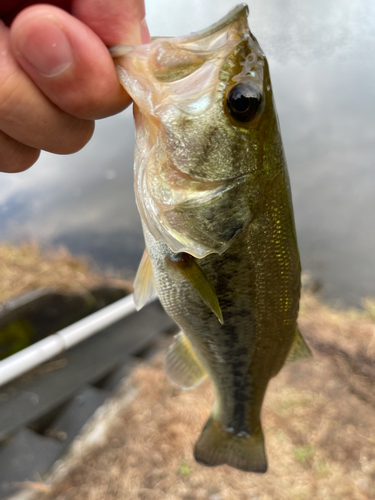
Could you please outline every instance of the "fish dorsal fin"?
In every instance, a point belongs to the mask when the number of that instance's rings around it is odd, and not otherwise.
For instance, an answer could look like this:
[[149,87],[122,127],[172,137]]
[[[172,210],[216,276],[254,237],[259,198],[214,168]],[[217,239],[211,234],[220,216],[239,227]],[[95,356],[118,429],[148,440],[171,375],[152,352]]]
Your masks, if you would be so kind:
[[196,261],[194,257],[186,253],[180,253],[172,257],[168,256],[166,257],[168,262],[182,273],[184,277],[188,280],[200,296],[205,304],[208,306],[217,317],[220,323],[224,322],[218,299],[214,288]]
[[157,293],[155,287],[154,278],[150,260],[147,249],[145,249],[140,263],[137,272],[134,283],[134,302],[138,311],[147,303],[155,297]]
[[285,362],[285,365],[292,363],[296,361],[312,357],[312,354],[310,350],[302,336],[298,328],[297,327],[295,337],[288,355]]
[[184,389],[189,389],[198,386],[206,376],[206,372],[201,365],[189,341],[183,332],[181,332],[175,336],[175,342],[170,346],[165,359],[164,368],[165,373],[168,379],[173,383]]

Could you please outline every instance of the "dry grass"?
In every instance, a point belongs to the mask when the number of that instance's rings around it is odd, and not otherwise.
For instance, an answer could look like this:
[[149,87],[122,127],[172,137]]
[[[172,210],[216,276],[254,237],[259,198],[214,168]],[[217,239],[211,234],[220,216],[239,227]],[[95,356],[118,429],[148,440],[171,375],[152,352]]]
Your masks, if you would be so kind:
[[[60,292],[77,293],[86,293],[90,288],[103,285],[114,285],[118,284],[123,287],[126,282],[114,278],[108,279],[91,270],[89,264],[85,260],[74,257],[64,248],[54,249],[47,251],[42,251],[37,244],[27,243],[18,247],[10,244],[0,244],[0,304],[12,298],[35,289],[46,287]],[[130,292],[132,287],[128,284]]]
[[54,481],[47,493],[37,495],[42,500],[303,500],[362,500],[375,498],[375,397],[374,380],[375,356],[374,343],[375,327],[370,313],[346,312],[339,313],[323,306],[313,295],[306,293],[303,297],[300,320],[301,329],[314,351],[314,360],[289,365],[271,382],[266,397],[262,416],[269,462],[269,471],[265,476],[240,472],[226,466],[210,469],[197,465],[193,459],[192,447],[210,411],[214,399],[209,382],[194,390],[186,392],[168,384],[162,371],[162,354],[150,364],[137,367],[126,384],[136,389],[136,395],[131,403],[113,411],[104,439],[99,443],[89,445],[71,459],[69,471]]

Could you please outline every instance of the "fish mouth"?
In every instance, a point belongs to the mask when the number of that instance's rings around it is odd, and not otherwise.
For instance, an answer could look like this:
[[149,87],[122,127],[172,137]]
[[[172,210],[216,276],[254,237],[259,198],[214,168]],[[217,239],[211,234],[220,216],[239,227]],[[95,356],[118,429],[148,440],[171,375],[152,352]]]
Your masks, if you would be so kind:
[[[209,27],[200,31],[194,32],[188,35],[176,37],[154,37],[150,43],[137,46],[117,46],[110,49],[112,57],[120,59],[120,66],[117,66],[118,75],[124,86],[135,102],[139,100],[132,90],[133,85],[146,87],[141,90],[141,94],[147,95],[147,87],[159,88],[158,83],[171,83],[179,81],[194,73],[207,63],[212,63],[205,70],[211,74],[201,76],[207,82],[218,77],[218,72],[222,63],[241,41],[251,36],[247,20],[249,10],[247,4],[240,4],[233,9],[224,17]],[[207,92],[206,84],[203,92]]]

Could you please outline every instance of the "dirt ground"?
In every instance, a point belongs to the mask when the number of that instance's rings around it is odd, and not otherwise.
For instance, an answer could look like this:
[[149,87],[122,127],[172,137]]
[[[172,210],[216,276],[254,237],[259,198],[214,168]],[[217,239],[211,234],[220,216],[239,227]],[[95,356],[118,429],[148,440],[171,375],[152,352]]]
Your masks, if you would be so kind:
[[143,363],[136,367],[117,394],[91,425],[91,430],[77,443],[69,459],[44,483],[32,484],[40,500],[274,500],[356,500],[375,499],[375,327],[373,302],[367,301],[367,311],[360,313],[355,311],[337,312],[323,306],[313,294],[304,293],[299,322],[302,333],[314,352],[314,359],[289,365],[270,383],[265,399],[262,416],[269,466],[268,472],[264,475],[240,472],[227,466],[209,469],[195,463],[192,451],[194,443],[211,410],[213,399],[210,383],[206,381],[201,387],[185,392],[167,382],[162,370],[162,364],[168,338],[159,354],[149,363]]

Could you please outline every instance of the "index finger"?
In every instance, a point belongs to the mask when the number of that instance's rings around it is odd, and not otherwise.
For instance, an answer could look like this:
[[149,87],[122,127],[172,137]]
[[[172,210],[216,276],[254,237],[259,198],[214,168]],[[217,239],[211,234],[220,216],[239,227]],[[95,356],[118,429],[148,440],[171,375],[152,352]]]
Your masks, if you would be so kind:
[[79,19],[93,30],[107,47],[118,45],[137,45],[150,42],[150,37],[145,19],[145,8],[143,0],[108,0],[104,2],[96,0],[73,0],[71,10],[73,15]]

